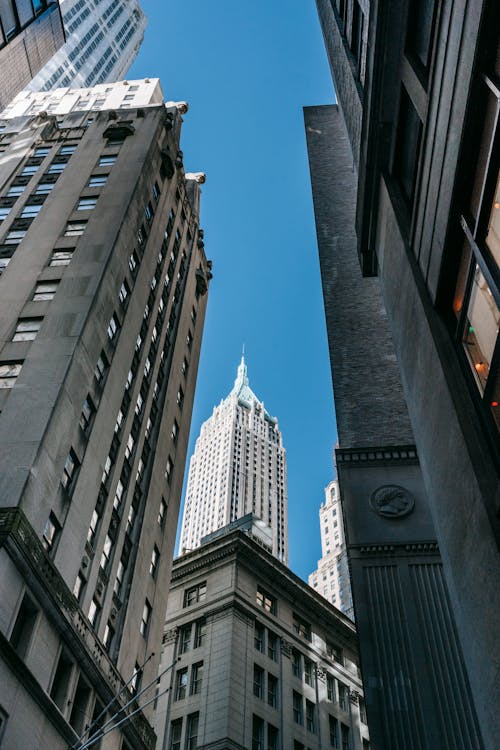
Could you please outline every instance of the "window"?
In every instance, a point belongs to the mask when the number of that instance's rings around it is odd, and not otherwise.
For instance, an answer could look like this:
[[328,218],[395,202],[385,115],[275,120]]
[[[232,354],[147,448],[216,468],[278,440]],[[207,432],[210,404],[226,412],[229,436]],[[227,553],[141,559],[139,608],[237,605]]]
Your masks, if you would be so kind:
[[33,157],[38,158],[42,158],[46,157],[49,153],[50,151],[50,147],[36,147],[32,155]]
[[47,301],[53,299],[56,293],[58,287],[59,281],[55,279],[55,281],[40,282],[36,285],[33,297],[33,301]]
[[137,268],[139,261],[137,254],[133,251],[129,258],[129,268],[132,274],[134,275],[137,269]]
[[23,219],[27,219],[27,218],[31,219],[35,218],[42,209],[42,205],[34,205],[28,204],[24,206],[19,218]]
[[296,649],[292,649],[292,671],[293,675],[299,679],[303,678],[302,677],[302,657],[300,653]]
[[87,220],[83,220],[79,221],[68,221],[64,234],[64,236],[78,236],[83,235],[87,225]]
[[113,589],[114,594],[119,598],[122,590],[123,584],[126,568],[126,560],[122,557],[119,562],[117,570],[116,577]]
[[365,703],[364,698],[360,696],[359,699],[359,707],[360,721],[365,724],[367,724],[367,720],[366,707]]
[[53,550],[56,541],[61,529],[61,527],[55,514],[51,512],[45,525],[42,537],[42,543],[47,552],[49,552]]
[[72,155],[75,151],[78,145],[74,144],[69,144],[71,145],[66,145],[61,147],[58,152],[59,157],[60,156],[68,156]]
[[98,164],[99,167],[106,166],[110,166],[115,164],[117,158],[117,154],[113,154],[115,155],[105,155],[100,157]]
[[206,599],[206,581],[201,583],[188,589],[184,593],[184,607],[187,607],[203,601]]
[[191,350],[192,345],[193,341],[193,336],[191,332],[192,331],[189,331],[186,338],[186,344],[189,350]]
[[67,249],[65,250],[57,250],[53,252],[49,264],[50,267],[67,266],[71,261],[73,255],[74,249]]
[[277,663],[278,660],[278,636],[274,633],[272,631],[268,631],[268,657]]
[[306,699],[306,727],[309,732],[314,733],[316,732],[315,711],[315,704]]
[[310,642],[311,640],[311,628],[310,624],[300,618],[298,615],[294,614],[293,617],[293,629],[296,634]]
[[103,642],[104,648],[108,651],[110,650],[115,632],[113,627],[110,621],[108,619],[103,636]]
[[177,441],[179,430],[179,426],[176,420],[175,419],[172,428],[171,436],[174,443],[174,445]]
[[18,197],[24,192],[25,186],[23,185],[12,185],[6,194],[6,197]]
[[75,451],[71,448],[66,459],[63,470],[63,474],[60,482],[67,492],[71,491],[80,463]]
[[140,632],[143,637],[147,638],[151,617],[152,609],[151,605],[147,599],[146,600],[143,609],[140,626]]
[[158,547],[154,545],[150,564],[149,571],[154,580],[156,578],[159,564],[160,554]]
[[28,176],[30,177],[37,172],[38,168],[39,168],[38,165],[26,165],[23,170],[18,175],[24,177]]
[[0,207],[0,222],[4,221],[7,217],[10,212],[11,208],[9,207]]
[[39,182],[35,189],[35,195],[47,195],[50,193],[54,186],[54,182]]
[[87,542],[92,545],[93,545],[96,536],[98,524],[100,519],[98,512],[94,509],[91,519],[89,528],[87,536]]
[[162,498],[160,502],[160,505],[157,519],[158,523],[161,527],[163,527],[165,522],[167,511],[167,505],[166,501]]
[[40,316],[39,318],[29,318],[19,319],[12,341],[19,341],[34,340],[39,330],[43,320]]
[[129,684],[129,690],[132,694],[136,694],[140,689],[142,681],[143,673],[143,669],[136,661],[133,675]]
[[255,621],[254,638],[254,645],[257,650],[265,654],[265,629],[263,625]]
[[264,750],[264,721],[259,717],[253,714],[252,725],[252,750]]
[[155,180],[152,191],[154,201],[157,203],[159,199],[160,195],[160,190],[157,182]]
[[[370,750],[370,744],[368,740],[367,739],[363,739],[362,742],[362,750]],[[0,737],[1,739],[1,734]]]
[[293,690],[293,718],[295,723],[302,725],[303,723],[303,712],[302,695]]
[[401,90],[400,104],[396,137],[396,144],[393,167],[393,173],[399,184],[403,195],[408,204],[412,204],[416,183],[417,169],[422,128],[422,124],[417,112],[409,96],[403,86]]
[[165,477],[168,483],[170,484],[172,477],[173,466],[174,466],[173,462],[170,456],[167,459],[167,461],[165,473]]
[[109,367],[109,363],[105,354],[102,352],[98,359],[94,372],[94,376],[97,382],[98,383],[102,383],[105,377],[105,375]]
[[257,590],[256,601],[257,605],[261,607],[266,611],[274,615],[278,614],[277,613],[277,599],[262,588],[258,585]]
[[327,641],[326,646],[327,655],[336,662],[343,665],[344,663],[343,657],[343,653],[342,649],[338,646],[328,642]]
[[99,602],[94,598],[91,602],[89,607],[88,618],[90,623],[95,630],[97,629],[99,620],[100,610],[101,608]]
[[10,637],[10,642],[21,658],[25,658],[29,649],[38,614],[38,609],[29,595],[25,593],[21,602]]
[[170,737],[170,741],[169,750],[181,750],[182,723],[182,717],[181,719],[177,719],[171,722]]
[[182,626],[179,633],[179,647],[178,651],[180,655],[189,651],[191,647],[191,639],[192,627],[191,622],[190,624]]
[[336,700],[335,681],[334,677],[328,673],[326,677],[327,687],[327,697],[330,702],[334,702]]
[[74,664],[64,651],[61,651],[58,660],[54,676],[50,690],[50,697],[63,713],[67,705],[68,692],[71,682]]
[[52,163],[47,171],[48,174],[60,174],[63,172],[66,165],[66,162],[62,163]]
[[111,537],[107,533],[105,540],[101,557],[100,563],[100,567],[104,572],[108,572],[113,544]]
[[108,324],[107,333],[108,337],[110,341],[113,341],[115,338],[119,329],[119,322],[117,317],[114,312]]
[[24,238],[26,234],[26,230],[15,230],[8,232],[4,240],[4,245],[14,245],[16,246],[20,244]]
[[125,305],[127,299],[130,293],[130,289],[128,284],[126,280],[124,280],[121,285],[120,287],[119,296],[120,304]]
[[206,632],[206,620],[198,620],[195,624],[195,631],[194,648],[202,647]]
[[182,409],[184,400],[184,393],[182,387],[179,387],[179,388],[177,396],[177,404],[179,407],[179,409]]
[[267,701],[270,706],[274,708],[278,708],[278,680],[275,676],[268,672],[267,693]]
[[187,720],[186,730],[185,745],[185,750],[197,750],[198,744],[198,727],[199,717],[198,713],[188,715]]
[[349,750],[349,727],[341,723],[341,749],[344,750]]
[[329,729],[330,745],[335,748],[338,748],[339,744],[339,732],[338,721],[334,716],[329,715]]
[[80,572],[79,572],[76,579],[73,591],[73,593],[78,602],[80,602],[82,595],[86,582],[84,575]]
[[94,415],[96,410],[93,402],[89,394],[83,403],[82,412],[80,418],[79,424],[84,433],[87,433],[91,425],[92,419]]
[[186,358],[184,358],[181,370],[185,378],[186,376],[189,368],[189,364]]
[[435,0],[411,0],[409,10],[406,45],[407,50],[424,72],[428,68],[432,37],[433,27]]
[[344,711],[348,711],[348,687],[338,681],[338,701],[339,705]]
[[187,693],[188,677],[188,669],[187,667],[177,671],[176,675],[175,686],[174,701],[178,701],[184,699]]
[[264,686],[264,670],[260,667],[258,665],[254,665],[253,678],[253,694],[257,697],[263,700]]
[[148,203],[145,210],[145,217],[147,222],[150,223],[152,222],[154,214],[152,206],[150,202],[148,202]]
[[106,173],[101,175],[94,175],[90,177],[87,187],[92,188],[99,188],[105,186],[108,176]]
[[22,369],[22,362],[13,362],[11,363],[4,363],[0,364],[0,389],[11,388],[15,385],[15,382]]
[[203,662],[199,662],[192,665],[191,673],[191,677],[190,694],[192,695],[197,694],[201,692],[201,687],[203,672]]
[[306,684],[311,685],[309,686],[314,686],[314,666],[313,662],[306,657],[304,657],[304,675]]
[[76,210],[90,210],[96,207],[97,199],[97,195],[92,197],[86,197],[80,198],[76,207]]

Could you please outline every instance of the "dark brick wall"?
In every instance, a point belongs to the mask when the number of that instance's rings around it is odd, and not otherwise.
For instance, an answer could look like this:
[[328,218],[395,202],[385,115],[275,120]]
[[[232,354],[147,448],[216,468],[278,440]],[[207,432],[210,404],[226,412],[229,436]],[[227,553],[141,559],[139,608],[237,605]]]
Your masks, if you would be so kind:
[[362,277],[357,256],[354,223],[357,178],[345,126],[337,105],[304,108],[305,120],[327,328],[339,438],[342,447],[355,447],[413,443],[413,436],[404,399],[399,372],[378,279]]

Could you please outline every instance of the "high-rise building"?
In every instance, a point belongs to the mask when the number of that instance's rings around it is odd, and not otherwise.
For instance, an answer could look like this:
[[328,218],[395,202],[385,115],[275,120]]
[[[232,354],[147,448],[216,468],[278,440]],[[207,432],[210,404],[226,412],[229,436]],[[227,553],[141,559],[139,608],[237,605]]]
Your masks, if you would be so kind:
[[62,87],[88,87],[105,82],[115,82],[123,79],[135,58],[142,42],[146,25],[146,18],[137,0],[61,0],[60,5],[66,33],[66,41],[62,46],[27,85],[28,89],[35,91],[47,91]]
[[190,463],[181,534],[181,553],[198,547],[203,537],[245,515],[252,513],[261,519],[273,530],[273,554],[286,564],[288,558],[286,454],[276,418],[272,417],[250,388],[246,364],[243,356],[232,391],[213,411],[212,415],[202,426]]
[[353,623],[290,571],[249,534],[229,527],[226,532],[175,561],[167,608],[155,727],[158,737],[158,750],[185,748],[232,750],[296,750],[336,748],[369,750],[368,730],[358,663],[356,631]]
[[321,504],[319,512],[322,556],[318,563],[318,568],[308,577],[309,585],[353,620],[354,613],[350,581],[348,561],[344,530],[341,499],[338,480],[332,480],[325,489],[325,501]]
[[[116,695],[101,724],[112,714],[125,723],[91,747],[154,750],[151,695],[139,693],[157,674],[211,265],[206,259],[199,221],[201,175],[185,174],[179,144],[183,106],[156,104],[157,83],[143,85],[140,107],[94,111],[72,109],[68,114],[15,116],[1,121],[0,190],[0,254],[3,264],[0,288],[0,738],[5,749],[40,747],[68,750]],[[132,698],[131,707],[118,712]]]
[[500,730],[496,696],[500,661],[495,624],[500,611],[498,385],[500,284],[498,230],[499,120],[498,54],[499,4],[493,0],[467,0],[460,5],[436,2],[372,2],[316,0],[339,106],[306,108],[306,124],[340,444],[337,467],[343,501],[355,608],[372,741],[375,748],[496,747]]
[[0,111],[4,109],[14,96],[29,83],[34,76],[66,41],[61,13],[58,0],[33,0],[29,2],[22,0],[3,0],[0,4]]

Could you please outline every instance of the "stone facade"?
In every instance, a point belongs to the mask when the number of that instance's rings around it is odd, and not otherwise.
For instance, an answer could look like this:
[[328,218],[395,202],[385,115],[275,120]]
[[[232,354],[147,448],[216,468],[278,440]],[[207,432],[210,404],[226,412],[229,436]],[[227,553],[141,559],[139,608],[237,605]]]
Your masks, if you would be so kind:
[[[273,750],[321,750],[332,747],[367,750],[368,740],[362,689],[358,666],[355,628],[351,621],[321,597],[246,534],[229,530],[226,534],[175,561],[166,618],[156,718],[157,750],[185,747],[196,747],[200,750],[240,750],[246,747]],[[195,736],[194,745],[187,744]]]
[[[179,146],[182,117],[177,107],[143,103],[140,109],[88,111],[73,109],[69,114],[14,117],[3,121],[2,142],[7,144],[0,162],[0,257],[2,262],[0,280],[0,712],[4,750],[35,747],[68,748],[118,692],[113,714],[153,679],[157,673],[211,265],[206,259],[199,221],[201,176],[185,176]],[[151,704],[102,740],[100,748],[152,749],[155,743]],[[121,718],[139,706],[135,699]]]
[[338,480],[332,480],[325,489],[325,501],[321,505],[319,513],[322,555],[319,561],[317,570],[310,574],[308,579],[309,585],[354,621],[354,613],[348,560],[344,529],[342,505]]

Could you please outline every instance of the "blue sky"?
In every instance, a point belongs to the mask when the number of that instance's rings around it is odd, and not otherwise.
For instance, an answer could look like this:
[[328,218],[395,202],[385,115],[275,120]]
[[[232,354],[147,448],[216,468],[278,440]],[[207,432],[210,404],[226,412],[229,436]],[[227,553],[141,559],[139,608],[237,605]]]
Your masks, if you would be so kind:
[[290,567],[304,579],[315,567],[320,554],[318,507],[323,499],[323,488],[333,476],[332,449],[337,439],[302,110],[303,105],[333,103],[334,94],[323,46],[314,0],[255,0],[252,4],[224,0],[141,0],[149,22],[144,41],[128,78],[160,77],[166,99],[187,100],[191,108],[184,118],[182,141],[186,171],[206,171],[201,213],[207,256],[214,261],[214,277],[211,283],[188,455],[192,453],[201,424],[232,387],[244,342],[251,387],[279,422],[287,452],[288,475]]

